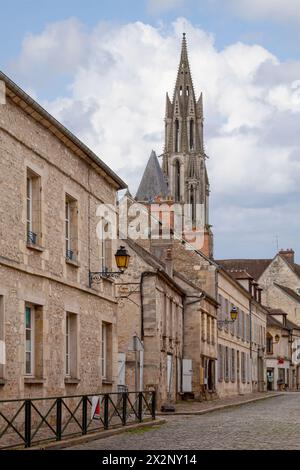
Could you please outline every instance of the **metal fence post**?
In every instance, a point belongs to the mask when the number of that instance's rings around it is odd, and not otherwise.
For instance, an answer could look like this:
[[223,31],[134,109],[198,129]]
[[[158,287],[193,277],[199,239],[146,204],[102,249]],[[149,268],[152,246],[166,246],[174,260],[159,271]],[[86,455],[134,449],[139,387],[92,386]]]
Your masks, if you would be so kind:
[[59,441],[61,440],[62,436],[62,399],[60,398],[59,397],[56,401],[56,440]]
[[87,410],[88,398],[87,396],[83,396],[82,399],[82,434],[85,435],[87,434]]
[[104,429],[108,429],[109,425],[109,396],[110,395],[106,394],[104,396]]
[[127,394],[128,393],[124,392],[122,394],[123,403],[122,401],[122,422],[123,426],[125,426],[127,421]]
[[138,418],[141,423],[143,420],[143,393],[141,392],[139,392],[138,397]]
[[152,419],[155,420],[156,418],[156,391],[152,391],[152,398],[151,405],[152,415]]
[[27,448],[31,446],[31,400],[25,400],[25,447]]

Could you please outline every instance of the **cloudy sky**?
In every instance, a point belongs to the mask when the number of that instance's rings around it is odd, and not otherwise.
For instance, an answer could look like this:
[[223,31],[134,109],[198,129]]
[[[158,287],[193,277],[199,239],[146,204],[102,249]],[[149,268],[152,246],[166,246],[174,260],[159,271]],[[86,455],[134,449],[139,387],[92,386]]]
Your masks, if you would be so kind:
[[194,84],[197,95],[204,91],[206,152],[209,156],[208,167],[211,184],[211,220],[215,236],[215,257],[272,257],[278,248],[294,247],[300,260],[300,50],[300,0],[85,0],[51,0],[12,0],[8,3],[0,0],[1,12],[0,47],[0,68],[67,126],[86,143],[127,182],[134,194],[152,148],[160,155],[163,149],[164,112],[166,91],[172,94],[179,58],[182,33],[186,31]]

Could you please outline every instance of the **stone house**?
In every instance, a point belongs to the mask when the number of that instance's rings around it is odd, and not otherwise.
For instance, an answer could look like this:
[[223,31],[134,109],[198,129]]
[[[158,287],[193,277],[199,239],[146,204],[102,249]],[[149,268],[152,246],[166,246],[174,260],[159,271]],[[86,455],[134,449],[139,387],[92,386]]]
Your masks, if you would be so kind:
[[171,249],[161,252],[159,257],[132,240],[128,239],[124,242],[131,256],[129,268],[117,282],[119,303],[118,324],[119,350],[119,386],[126,386],[129,390],[140,389],[156,389],[158,406],[174,402],[182,397],[189,396],[199,400],[212,398],[215,391],[215,375],[217,352],[216,300],[173,268],[175,259],[173,258]]
[[117,280],[117,295],[119,300],[118,317],[119,371],[118,385],[121,389],[125,386],[129,391],[138,390],[157,390],[157,407],[170,403],[175,403],[182,390],[183,331],[185,293],[183,289],[175,280],[172,270],[168,268],[168,264],[158,259],[134,241],[127,239],[123,243],[130,255],[130,264],[123,276]]
[[[296,326],[300,326],[300,265],[295,262],[295,252],[291,249],[281,250],[275,255],[273,259],[241,259],[223,260],[220,262],[229,272],[246,272],[250,279],[253,295],[257,295],[261,300],[262,304],[273,310],[279,309],[287,315],[287,320]],[[300,377],[300,356],[293,354],[293,360],[291,370],[291,374],[293,378],[290,382],[290,387],[295,388],[299,387]],[[291,348],[296,351],[298,348],[298,342],[297,335],[292,335],[291,342]]]
[[[253,297],[249,290],[250,282],[250,276],[244,272],[228,272],[220,266],[218,273],[218,300],[219,304],[218,317],[218,366],[217,389],[219,396],[226,396],[243,393],[250,393],[254,391],[264,391],[266,387],[266,381],[265,344],[267,311],[260,303],[258,298]],[[238,309],[237,321],[231,322],[230,313],[233,307]]]
[[276,309],[268,308],[267,325],[266,350],[267,384],[268,390],[298,390],[300,385],[299,376],[299,367],[297,366],[300,356],[300,328],[296,325],[287,319],[287,314],[280,309]]
[[1,73],[0,78],[6,85],[6,104],[0,106],[0,239],[0,342],[6,354],[6,362],[2,359],[0,369],[0,399],[21,397],[70,395],[112,391],[115,387],[117,376],[117,302],[112,281],[102,279],[99,284],[89,282],[89,273],[113,266],[111,247],[100,242],[96,230],[99,220],[96,214],[97,207],[103,203],[115,204],[117,191],[126,187],[123,181],[115,174],[88,148],[7,77]]

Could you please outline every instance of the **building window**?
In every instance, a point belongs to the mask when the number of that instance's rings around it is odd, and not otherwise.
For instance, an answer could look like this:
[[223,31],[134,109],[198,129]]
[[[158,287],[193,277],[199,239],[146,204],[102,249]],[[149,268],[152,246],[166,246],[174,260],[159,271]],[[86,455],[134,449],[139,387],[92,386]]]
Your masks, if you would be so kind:
[[211,322],[211,342],[214,346],[215,342],[215,321],[212,317]]
[[65,341],[65,373],[66,377],[70,377],[77,378],[77,314],[67,312],[66,315]]
[[76,200],[70,196],[66,194],[65,201],[65,256],[67,260],[71,260],[75,261],[77,257],[78,253],[78,205]]
[[211,319],[208,315],[207,317],[207,339],[208,345],[211,341]]
[[109,236],[109,225],[107,222],[105,225],[104,221],[103,221],[101,229],[102,233],[101,234],[101,269],[103,272],[108,271],[111,269],[111,264],[112,250],[111,239]]
[[43,312],[40,306],[31,304],[27,304],[25,307],[25,375],[39,378],[43,378]]
[[231,352],[231,381],[234,382],[235,382],[236,378],[236,364],[235,355],[235,351],[232,347]]
[[179,125],[179,121],[177,118],[175,121],[175,152],[179,152],[179,129],[180,129]]
[[246,356],[245,352],[241,352],[241,379],[244,384],[246,381]]
[[176,160],[174,168],[175,189],[175,202],[180,202],[181,193],[180,174],[180,164],[179,160]]
[[34,245],[41,244],[41,177],[29,169],[27,169],[26,182],[26,222],[27,240],[27,244]]
[[229,381],[229,349],[226,345],[225,350],[225,371],[224,375],[225,377],[225,381]]
[[189,141],[190,145],[190,150],[194,150],[194,121],[192,118],[190,121],[190,133],[189,131],[190,137]]
[[223,347],[222,345],[218,345],[218,378],[219,382],[222,382],[224,378],[224,369],[223,352]]
[[220,330],[223,328],[221,321],[223,320],[222,313],[223,302],[223,298],[219,293],[218,296],[218,302],[219,304],[217,312],[217,318],[219,322],[217,325]]
[[251,363],[249,354],[247,354],[247,383],[250,383],[251,379]]
[[0,297],[0,379],[4,379],[5,377],[5,326],[5,317],[4,302],[4,298],[1,294]]
[[30,307],[25,307],[25,332],[26,336],[25,357],[26,355],[25,362],[25,371],[26,375],[33,376],[35,372],[34,361],[35,339],[35,334],[34,327],[35,325],[34,308]]
[[[227,320],[229,320],[229,303],[228,299],[225,299],[224,306],[224,318]],[[224,329],[227,333],[229,329],[229,324],[227,323],[225,323],[224,325]]]
[[111,372],[112,374],[111,365],[112,343],[112,325],[107,323],[102,322],[102,330],[101,353],[102,375],[102,379],[107,380],[111,379]]
[[266,349],[267,354],[273,354],[273,336],[268,332],[267,334]]

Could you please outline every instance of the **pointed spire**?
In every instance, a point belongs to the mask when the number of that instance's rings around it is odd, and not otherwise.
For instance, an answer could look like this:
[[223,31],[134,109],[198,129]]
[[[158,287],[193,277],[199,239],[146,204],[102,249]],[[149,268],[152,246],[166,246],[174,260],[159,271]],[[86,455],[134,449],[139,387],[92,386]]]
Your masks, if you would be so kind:
[[200,116],[203,117],[203,96],[202,91],[200,95],[200,96],[197,102],[197,106]]
[[188,54],[186,35],[184,32],[182,41],[180,61],[178,70],[176,83],[174,93],[174,98],[178,93],[178,96],[186,96],[187,87],[189,87],[189,91],[194,94],[193,85],[190,68]]
[[157,196],[161,196],[163,198],[168,198],[169,191],[166,183],[156,154],[154,150],[152,150],[151,154],[139,186],[136,196],[136,200],[140,202],[144,201],[149,202],[154,201]]

